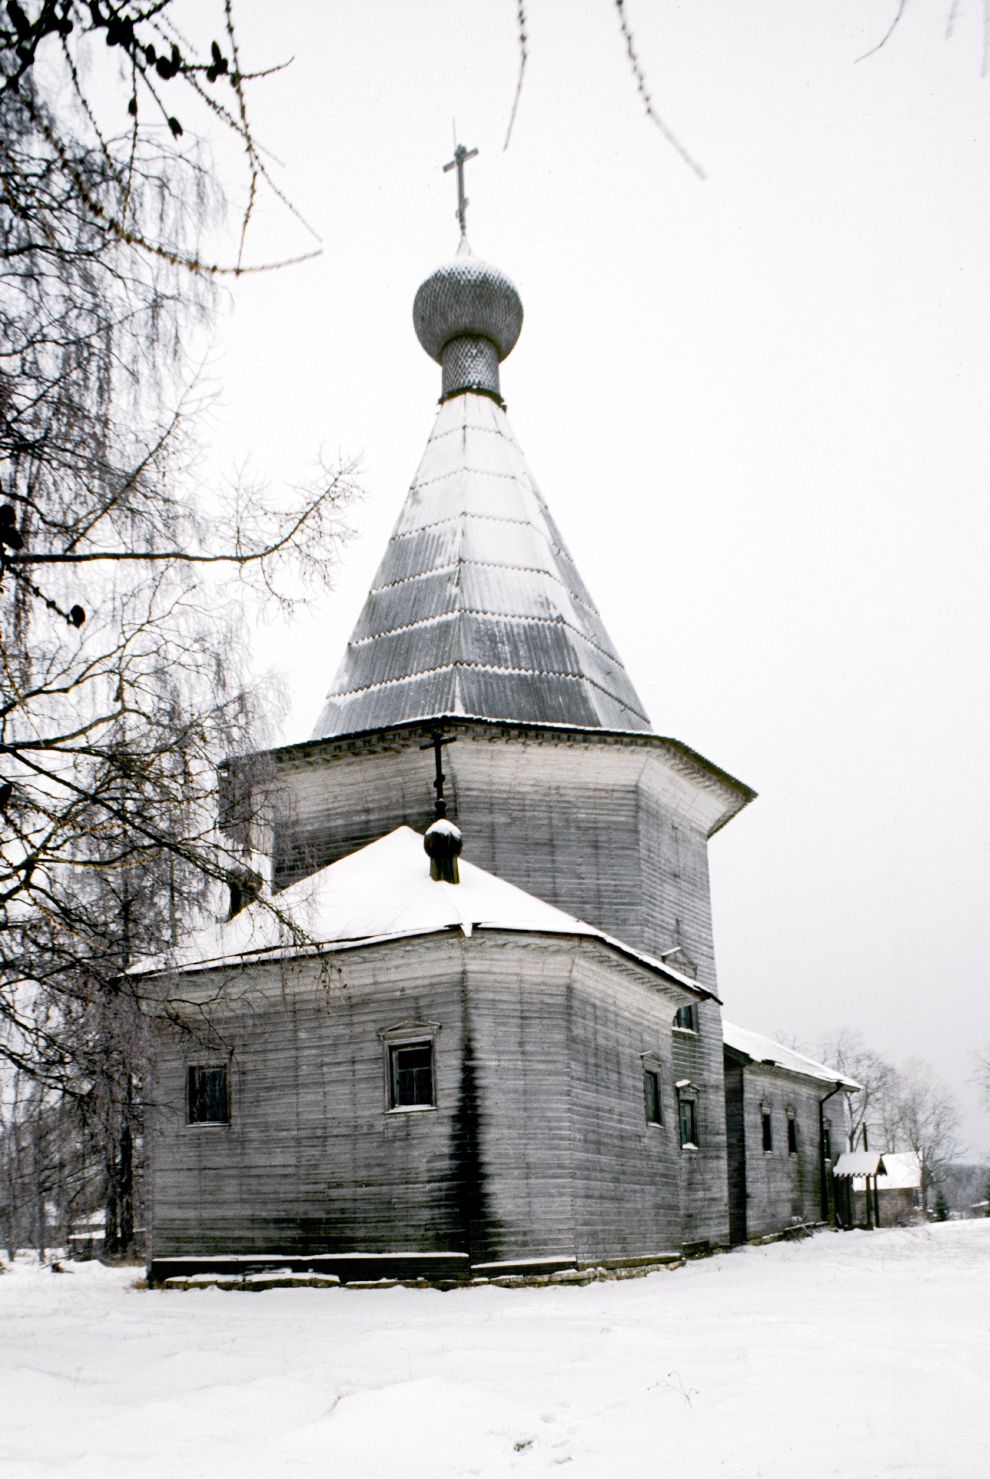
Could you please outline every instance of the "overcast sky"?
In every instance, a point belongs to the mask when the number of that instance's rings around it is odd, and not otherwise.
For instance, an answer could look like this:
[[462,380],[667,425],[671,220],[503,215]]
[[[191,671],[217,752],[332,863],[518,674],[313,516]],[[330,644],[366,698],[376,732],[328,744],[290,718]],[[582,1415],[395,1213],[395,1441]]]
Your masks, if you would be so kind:
[[[518,283],[527,322],[501,377],[511,423],[657,731],[680,739],[757,788],[760,797],[711,844],[719,983],[729,1020],[813,1045],[843,1023],[891,1058],[928,1057],[964,1101],[969,1149],[990,1150],[990,1123],[972,1082],[974,1048],[990,1044],[988,991],[987,552],[990,457],[990,107],[981,0],[911,5],[884,48],[859,62],[890,25],[896,0],[626,0],[656,107],[708,176],[702,184],[642,113],[611,0],[527,0],[529,62],[510,149],[502,150],[518,69],[514,0],[239,0],[240,35],[248,63],[292,62],[254,92],[254,129],[277,161],[276,179],[323,240],[317,261],[240,284],[211,360],[219,398],[208,436],[219,467],[245,458],[275,481],[303,478],[318,451],[361,456],[365,489],[333,599],[258,637],[259,660],[285,670],[292,702],[278,737],[307,738],[432,426],[440,374],[411,331],[415,287],[456,246],[450,124],[481,154],[468,168],[470,242]],[[309,239],[285,212],[262,210],[250,250],[259,262],[306,249]]]

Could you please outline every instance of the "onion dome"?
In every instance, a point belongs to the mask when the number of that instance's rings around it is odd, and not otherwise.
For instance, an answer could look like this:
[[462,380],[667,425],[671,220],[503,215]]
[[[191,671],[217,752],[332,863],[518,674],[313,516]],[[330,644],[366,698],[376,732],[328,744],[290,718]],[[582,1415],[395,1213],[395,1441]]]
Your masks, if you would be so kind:
[[462,850],[463,841],[460,829],[446,818],[441,816],[431,824],[423,836],[424,848],[431,861],[431,879],[455,884],[459,882],[458,858]]
[[498,364],[510,354],[519,337],[523,320],[523,305],[514,284],[500,269],[473,256],[464,237],[456,256],[436,269],[419,287],[413,305],[414,328],[424,350],[443,367],[442,400],[470,391],[486,394],[501,402]]

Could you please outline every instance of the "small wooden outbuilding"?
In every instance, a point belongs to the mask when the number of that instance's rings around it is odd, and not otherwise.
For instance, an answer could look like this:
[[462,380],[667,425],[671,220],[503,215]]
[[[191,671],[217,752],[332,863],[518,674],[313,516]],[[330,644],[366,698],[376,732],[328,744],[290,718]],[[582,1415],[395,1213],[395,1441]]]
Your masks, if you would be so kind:
[[921,1173],[917,1155],[913,1152],[883,1152],[857,1151],[844,1154],[835,1167],[835,1176],[842,1187],[841,1202],[848,1225],[866,1227],[892,1226],[913,1220],[921,1210]]

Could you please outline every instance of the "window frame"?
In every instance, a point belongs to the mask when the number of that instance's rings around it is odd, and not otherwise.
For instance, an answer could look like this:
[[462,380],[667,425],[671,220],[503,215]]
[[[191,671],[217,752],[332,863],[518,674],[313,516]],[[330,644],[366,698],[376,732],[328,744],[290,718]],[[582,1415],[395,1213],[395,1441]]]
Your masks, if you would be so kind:
[[[432,1038],[392,1043],[388,1044],[388,1106],[390,1111],[410,1112],[436,1108],[436,1079],[434,1046]],[[403,1069],[400,1063],[400,1055],[412,1052],[424,1052],[428,1053],[428,1063],[424,1066]],[[403,1074],[412,1075],[413,1098],[407,1100],[404,1096],[401,1078]],[[428,1098],[419,1098],[421,1075],[427,1072],[429,1077]]]
[[[387,1115],[403,1115],[434,1112],[438,1109],[437,1039],[440,1029],[440,1023],[404,1022],[378,1032],[383,1051],[384,1111]],[[429,1047],[430,1055],[430,1103],[397,1103],[397,1086],[395,1074],[396,1055],[404,1049]]]
[[700,1126],[699,1097],[697,1087],[688,1081],[682,1081],[677,1084],[677,1112],[679,1141],[681,1150],[692,1152],[698,1151],[701,1145]]
[[[689,1003],[678,1008],[675,1013],[672,1026],[675,1031],[698,1035],[698,1011],[696,1003]],[[686,1016],[687,1021],[681,1021],[682,1014]]]
[[[187,1063],[185,1078],[185,1127],[194,1130],[230,1128],[231,1120],[231,1077],[228,1063],[212,1060],[208,1062]],[[207,1107],[207,1095],[202,1085],[202,1077],[208,1074],[222,1074],[223,1096],[222,1117],[194,1114],[194,1107]]]
[[787,1138],[787,1149],[789,1155],[797,1155],[799,1150],[798,1143],[798,1123],[795,1109],[789,1105],[786,1110]]
[[774,1149],[773,1140],[772,1106],[765,1101],[760,1104],[762,1149],[764,1155],[772,1154]]
[[[644,1112],[646,1127],[664,1128],[662,1083],[663,1077],[660,1065],[654,1061],[646,1061],[643,1065]],[[651,1118],[651,1110],[655,1107],[657,1117]]]

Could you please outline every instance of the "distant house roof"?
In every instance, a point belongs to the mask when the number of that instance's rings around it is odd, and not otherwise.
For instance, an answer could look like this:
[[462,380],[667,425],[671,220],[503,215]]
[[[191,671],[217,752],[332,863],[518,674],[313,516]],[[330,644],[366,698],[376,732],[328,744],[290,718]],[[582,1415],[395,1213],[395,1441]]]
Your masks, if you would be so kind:
[[[878,1178],[877,1186],[879,1191],[897,1190],[914,1190],[921,1187],[921,1171],[917,1153],[910,1152],[882,1152],[881,1166],[878,1172],[845,1172],[854,1176],[854,1190],[864,1190],[864,1178],[866,1174],[876,1174]],[[836,1174],[839,1174],[839,1164],[849,1158],[849,1152],[836,1165]]]
[[723,1021],[723,1038],[727,1047],[757,1063],[775,1067],[835,1086],[839,1085],[850,1090],[859,1090],[860,1085],[834,1068],[816,1061],[767,1037]]
[[461,858],[459,884],[433,881],[420,835],[404,825],[384,837],[297,882],[273,897],[270,906],[255,902],[230,919],[194,933],[172,954],[147,960],[131,968],[134,974],[211,969],[267,959],[309,954],[321,948],[345,948],[456,929],[469,937],[477,928],[595,938],[696,996],[709,999],[713,994],[661,960],[637,950]]

